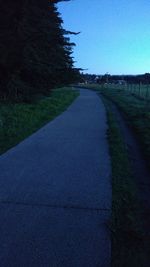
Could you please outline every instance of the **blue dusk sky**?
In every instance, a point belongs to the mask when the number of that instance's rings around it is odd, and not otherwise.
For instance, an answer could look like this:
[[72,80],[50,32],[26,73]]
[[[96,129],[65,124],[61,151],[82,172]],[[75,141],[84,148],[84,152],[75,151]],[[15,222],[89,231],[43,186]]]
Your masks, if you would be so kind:
[[80,35],[75,36],[71,36],[71,41],[75,41],[76,45],[73,55],[76,62],[74,66],[89,70],[84,72],[99,74],[104,74],[107,72],[111,74],[140,74],[150,72],[150,0],[72,0],[69,2],[62,2],[58,4],[58,9],[61,14],[64,21],[64,28],[73,31],[81,31]]

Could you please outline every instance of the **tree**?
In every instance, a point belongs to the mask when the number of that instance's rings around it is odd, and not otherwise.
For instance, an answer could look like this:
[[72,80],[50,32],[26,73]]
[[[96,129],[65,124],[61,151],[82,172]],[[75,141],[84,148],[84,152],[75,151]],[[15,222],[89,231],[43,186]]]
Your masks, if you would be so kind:
[[62,0],[52,0],[47,2],[46,0],[17,0],[13,4],[11,0],[0,0],[1,6],[2,6],[0,22],[3,25],[0,37],[0,94],[4,97],[9,97],[21,100],[31,98],[33,94],[42,93],[48,93],[52,87],[72,82],[79,75],[79,71],[73,67],[72,49],[75,44],[70,42],[69,34],[79,34],[64,30],[62,27],[62,19],[57,9],[56,4]]

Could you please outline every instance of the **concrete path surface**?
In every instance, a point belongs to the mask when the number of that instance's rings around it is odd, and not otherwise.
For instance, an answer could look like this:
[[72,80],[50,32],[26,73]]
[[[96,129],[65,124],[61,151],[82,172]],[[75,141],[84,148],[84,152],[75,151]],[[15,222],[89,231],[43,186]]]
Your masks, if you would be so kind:
[[80,95],[66,111],[37,132],[9,151],[0,157],[0,266],[5,267],[109,267],[111,250],[110,239],[110,235],[108,225],[111,213],[111,178],[110,163],[106,133],[107,129],[106,116],[104,107],[99,97],[92,91],[81,89]]

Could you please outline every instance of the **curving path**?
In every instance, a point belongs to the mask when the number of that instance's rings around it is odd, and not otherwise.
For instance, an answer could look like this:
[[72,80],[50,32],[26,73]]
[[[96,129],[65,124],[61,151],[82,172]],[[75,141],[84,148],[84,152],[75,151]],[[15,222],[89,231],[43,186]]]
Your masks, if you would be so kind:
[[111,212],[111,179],[110,162],[106,135],[107,127],[105,109],[99,97],[92,91],[81,89],[80,95],[70,107],[62,114],[37,132],[9,151],[0,157],[0,266],[7,267],[109,267],[111,250],[110,239],[110,234],[108,228]]

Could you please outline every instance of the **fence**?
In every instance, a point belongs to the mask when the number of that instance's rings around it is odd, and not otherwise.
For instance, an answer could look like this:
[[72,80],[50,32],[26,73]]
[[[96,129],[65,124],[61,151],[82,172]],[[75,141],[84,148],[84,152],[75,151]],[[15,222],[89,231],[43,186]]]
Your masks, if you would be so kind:
[[144,84],[141,83],[137,84],[121,84],[123,85],[119,84],[104,84],[103,86],[104,88],[108,88],[112,89],[114,88],[127,91],[132,94],[145,100],[150,100],[150,84]]

